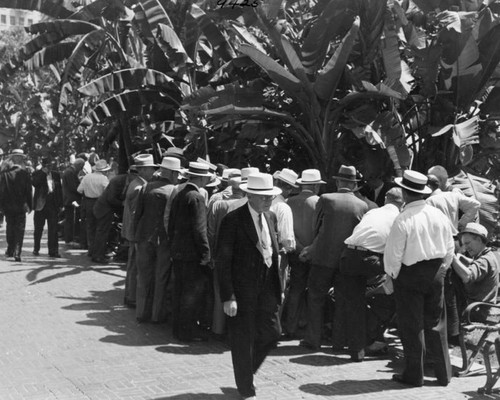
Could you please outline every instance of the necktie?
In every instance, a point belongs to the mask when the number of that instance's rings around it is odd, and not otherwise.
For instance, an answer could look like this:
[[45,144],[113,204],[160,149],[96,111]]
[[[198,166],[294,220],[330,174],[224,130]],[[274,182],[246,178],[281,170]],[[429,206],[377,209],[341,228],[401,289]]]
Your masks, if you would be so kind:
[[260,231],[259,234],[260,238],[260,242],[263,252],[264,261],[267,267],[271,267],[272,263],[272,246],[268,229],[267,224],[263,219],[263,214],[259,214],[259,227]]

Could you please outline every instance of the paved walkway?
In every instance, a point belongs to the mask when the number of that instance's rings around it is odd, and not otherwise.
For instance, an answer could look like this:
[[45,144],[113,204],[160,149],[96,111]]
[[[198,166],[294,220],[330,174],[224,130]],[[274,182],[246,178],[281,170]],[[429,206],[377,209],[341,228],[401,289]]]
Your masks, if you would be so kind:
[[[3,258],[5,246],[5,228],[0,229],[0,313],[1,329],[0,352],[0,400],[15,399],[59,399],[63,400],[150,399],[200,400],[237,399],[228,347],[218,342],[184,345],[173,340],[169,325],[137,324],[134,312],[122,306],[124,272],[119,265],[99,266],[91,264],[84,251],[61,248],[62,259],[48,259],[44,236],[40,257],[32,256],[32,223],[30,214],[22,264]],[[394,352],[386,359],[352,363],[344,356],[336,356],[326,351],[312,354],[298,347],[298,341],[283,342],[266,361],[256,377],[259,399],[443,399],[496,398],[476,395],[476,389],[484,384],[484,376],[454,379],[446,389],[435,385],[430,377],[423,388],[409,388],[391,381],[392,374],[401,367],[401,361]]]

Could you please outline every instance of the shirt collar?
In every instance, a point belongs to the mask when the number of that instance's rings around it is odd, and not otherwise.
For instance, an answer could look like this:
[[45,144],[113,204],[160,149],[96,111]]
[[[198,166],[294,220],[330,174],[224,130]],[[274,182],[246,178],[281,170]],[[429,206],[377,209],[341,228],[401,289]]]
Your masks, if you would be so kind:
[[425,200],[421,199],[423,200],[420,200],[414,201],[404,206],[404,210],[411,208],[418,207],[420,207],[426,204]]
[[346,193],[353,194],[352,190],[347,188],[340,188],[338,191],[338,193]]
[[259,213],[256,212],[258,211],[256,211],[251,207],[250,203],[247,203],[250,213],[253,219],[256,220],[258,219]]

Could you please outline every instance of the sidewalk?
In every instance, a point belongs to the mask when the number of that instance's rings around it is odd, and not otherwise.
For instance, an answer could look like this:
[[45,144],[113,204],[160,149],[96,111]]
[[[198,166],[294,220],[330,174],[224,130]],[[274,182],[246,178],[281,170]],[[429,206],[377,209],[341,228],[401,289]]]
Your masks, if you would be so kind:
[[[46,236],[42,239],[41,256],[32,256],[33,245],[32,218],[30,213],[21,263],[7,261],[3,255],[5,247],[5,226],[0,231],[0,319],[1,323],[0,360],[0,400],[17,399],[103,400],[110,399],[149,399],[202,400],[237,399],[229,350],[224,344],[214,341],[187,346],[173,340],[169,325],[138,324],[134,312],[122,306],[125,273],[119,265],[93,265],[82,250],[69,250],[61,246],[62,259],[51,259],[47,257]],[[402,366],[394,350],[387,359],[369,360],[362,363],[350,363],[347,356],[336,356],[326,351],[312,354],[299,347],[297,341],[282,343],[268,358],[256,376],[258,399],[451,399],[484,399],[500,397],[477,395],[476,390],[485,383],[485,376],[454,378],[447,388],[436,386],[430,376],[424,388],[409,388],[391,381],[392,374]]]

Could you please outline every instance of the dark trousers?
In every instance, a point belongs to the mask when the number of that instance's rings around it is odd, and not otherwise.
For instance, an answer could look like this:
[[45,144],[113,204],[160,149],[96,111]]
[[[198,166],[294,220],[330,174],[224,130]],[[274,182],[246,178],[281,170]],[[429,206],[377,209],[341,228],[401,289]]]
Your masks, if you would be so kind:
[[56,255],[59,253],[58,244],[58,212],[57,208],[52,207],[45,205],[45,207],[41,210],[34,212],[34,251],[39,251],[41,246],[41,239],[46,221],[47,223],[47,233],[48,249],[49,255]]
[[93,255],[93,248],[96,232],[97,224],[97,220],[93,212],[93,208],[98,198],[85,198],[83,205],[85,209],[85,224],[84,222],[86,233],[87,243],[89,252],[92,257]]
[[80,229],[80,215],[79,208],[71,205],[65,205],[64,208],[65,215],[64,228],[64,239],[67,244],[74,241]]
[[440,384],[447,384],[451,378],[451,366],[448,351],[446,320],[446,313],[444,303],[444,279],[446,272],[441,259],[434,259],[424,261],[408,266],[403,265],[399,274],[394,283],[396,307],[399,332],[404,351],[405,365],[403,377],[406,381],[418,385],[423,383],[424,360],[427,344],[429,353],[433,355],[435,374]]
[[307,303],[307,314],[308,318],[307,323],[307,329],[305,339],[307,342],[313,346],[320,346],[323,326],[323,319],[325,303],[328,294],[328,290],[332,287],[335,273],[334,268],[327,267],[313,264],[309,273]]
[[311,265],[300,260],[297,253],[290,253],[288,259],[290,270],[289,288],[286,303],[286,317],[284,326],[285,330],[289,335],[293,335],[296,333],[299,323],[300,318],[307,305],[306,291],[309,273]]
[[11,257],[20,257],[21,255],[23,242],[24,238],[26,219],[26,215],[24,212],[20,213],[13,213],[5,212],[6,228],[7,249],[6,254]]
[[137,281],[136,304],[136,319],[144,321],[165,322],[167,318],[167,288],[168,282],[171,272],[170,249],[167,245],[165,240],[157,244],[146,241],[140,241],[137,245]]
[[136,253],[137,246],[135,242],[130,242],[129,240],[128,245],[129,245],[128,252],[127,264],[126,268],[125,287],[124,302],[128,305],[136,305],[137,276]]
[[200,266],[197,262],[178,260],[173,260],[174,273],[175,277],[174,288],[173,329],[174,336],[180,340],[189,341],[200,334],[199,330],[198,321],[203,317],[205,309],[204,304],[206,297],[206,291],[208,283],[208,267],[204,266]]
[[[373,277],[384,273],[383,264],[383,255],[377,253],[346,248],[343,252],[340,262],[340,270],[338,275],[335,296],[335,311],[334,326],[338,327],[336,331],[342,331],[341,335],[345,340],[350,351],[357,352],[364,349],[366,345],[367,332],[366,323],[366,294],[367,280]],[[341,341],[334,338],[334,343]]]
[[109,211],[100,218],[96,219],[96,229],[91,254],[94,259],[101,259],[105,257],[108,241],[109,236],[112,226],[114,217],[113,212]]
[[230,338],[232,361],[236,384],[239,393],[244,397],[255,396],[255,390],[253,382],[253,376],[257,371],[270,351],[274,348],[281,334],[281,327],[279,321],[279,301],[276,297],[276,290],[272,286],[273,278],[268,273],[262,284],[262,291],[259,295],[255,308],[244,307],[240,304],[235,317],[227,317],[227,321]]

